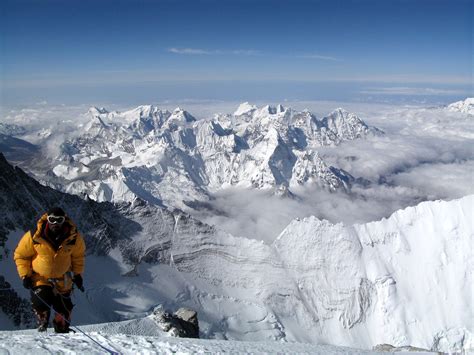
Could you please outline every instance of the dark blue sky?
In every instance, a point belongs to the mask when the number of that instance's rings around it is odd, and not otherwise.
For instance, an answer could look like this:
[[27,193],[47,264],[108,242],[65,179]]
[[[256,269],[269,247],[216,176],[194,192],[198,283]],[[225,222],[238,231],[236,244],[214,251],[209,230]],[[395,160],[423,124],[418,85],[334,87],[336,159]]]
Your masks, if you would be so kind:
[[223,0],[219,1],[69,0],[3,0],[0,6],[2,103],[45,99],[52,101],[132,101],[188,98],[225,99],[257,99],[268,98],[335,99],[350,92],[375,96],[405,91],[419,97],[424,91],[439,96],[463,96],[472,89],[472,2],[466,0],[308,1]]

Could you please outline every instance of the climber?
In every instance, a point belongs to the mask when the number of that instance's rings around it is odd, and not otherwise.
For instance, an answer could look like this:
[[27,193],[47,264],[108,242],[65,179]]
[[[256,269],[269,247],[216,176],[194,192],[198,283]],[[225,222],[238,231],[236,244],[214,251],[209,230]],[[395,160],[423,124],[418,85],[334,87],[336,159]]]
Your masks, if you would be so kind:
[[74,283],[79,290],[84,291],[82,274],[84,270],[85,246],[84,240],[71,220],[60,207],[53,207],[38,220],[36,230],[26,232],[20,241],[14,253],[14,258],[19,275],[26,289],[30,289],[32,306],[37,319],[38,331],[46,331],[49,323],[51,307],[56,313],[53,322],[55,333],[69,333],[69,323],[73,306],[71,299],[71,294]]

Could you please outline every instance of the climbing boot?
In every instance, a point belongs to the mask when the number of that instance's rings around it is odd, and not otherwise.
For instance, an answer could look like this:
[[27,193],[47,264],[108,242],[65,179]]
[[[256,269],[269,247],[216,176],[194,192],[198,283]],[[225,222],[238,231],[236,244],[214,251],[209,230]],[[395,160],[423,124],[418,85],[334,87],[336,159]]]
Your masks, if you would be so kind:
[[70,329],[69,326],[69,322],[67,321],[65,316],[58,313],[57,312],[53,320],[53,326],[56,333],[69,333]]
[[39,332],[43,332],[47,330],[49,322],[49,315],[50,317],[49,311],[34,311],[35,314],[38,328],[37,328]]

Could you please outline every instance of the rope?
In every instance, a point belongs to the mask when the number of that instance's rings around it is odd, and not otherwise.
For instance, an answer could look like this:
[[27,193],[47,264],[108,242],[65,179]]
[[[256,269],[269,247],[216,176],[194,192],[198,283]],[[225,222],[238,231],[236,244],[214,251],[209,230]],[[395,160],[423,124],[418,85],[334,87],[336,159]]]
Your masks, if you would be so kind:
[[63,320],[69,324],[69,326],[73,327],[88,338],[98,345],[103,349],[112,355],[119,355],[121,354],[113,350],[111,350],[102,345],[97,341],[76,326],[72,325],[70,321],[65,318],[62,314],[58,312],[51,306],[45,301],[36,293],[35,292],[35,296],[44,304],[51,310],[53,311],[60,316]]

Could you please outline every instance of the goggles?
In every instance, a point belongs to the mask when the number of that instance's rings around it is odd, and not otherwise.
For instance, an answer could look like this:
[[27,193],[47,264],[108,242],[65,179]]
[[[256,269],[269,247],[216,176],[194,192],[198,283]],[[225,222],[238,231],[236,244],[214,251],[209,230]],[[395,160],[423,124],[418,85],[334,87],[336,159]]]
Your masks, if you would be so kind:
[[60,224],[64,223],[65,219],[65,217],[63,216],[59,216],[49,215],[47,218],[48,223],[53,224]]

